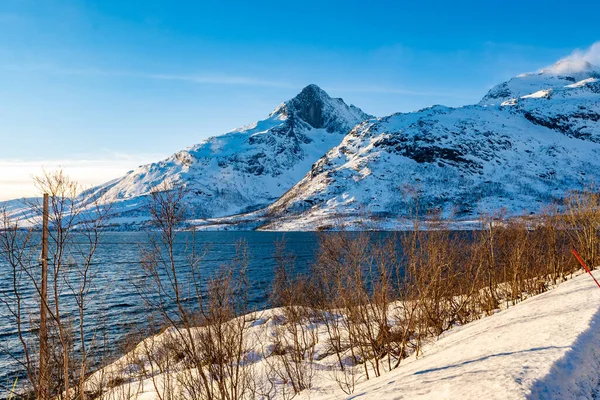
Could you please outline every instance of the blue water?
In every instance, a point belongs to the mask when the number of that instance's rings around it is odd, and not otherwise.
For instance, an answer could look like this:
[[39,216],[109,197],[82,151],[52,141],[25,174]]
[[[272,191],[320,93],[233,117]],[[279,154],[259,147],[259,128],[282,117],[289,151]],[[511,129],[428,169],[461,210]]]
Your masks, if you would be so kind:
[[[88,294],[87,326],[89,331],[106,340],[109,348],[116,349],[125,336],[135,329],[139,330],[148,324],[149,311],[140,296],[135,284],[142,273],[140,262],[140,246],[147,244],[147,234],[135,232],[110,232],[104,234],[92,267],[93,285]],[[275,265],[275,242],[285,238],[287,250],[297,258],[295,264],[298,272],[307,271],[314,258],[318,245],[316,233],[236,232],[197,232],[193,234],[188,232],[179,234],[175,248],[176,258],[183,259],[186,248],[193,239],[198,250],[207,250],[201,265],[202,274],[208,277],[231,262],[236,253],[236,242],[243,240],[247,243],[249,253],[248,278],[251,284],[250,301],[251,308],[259,309],[268,306],[268,295]],[[0,399],[4,394],[3,386],[10,386],[16,376],[22,376],[23,370],[5,353],[9,351],[18,354],[20,347],[13,321],[8,315],[6,306],[0,302]],[[0,296],[11,293],[12,281],[7,264],[0,257]],[[24,295],[30,300],[30,314],[35,315],[37,305],[34,300],[35,291],[30,288],[24,291]],[[69,304],[69,298],[66,294],[63,304]],[[185,262],[181,262],[180,268],[186,269]]]

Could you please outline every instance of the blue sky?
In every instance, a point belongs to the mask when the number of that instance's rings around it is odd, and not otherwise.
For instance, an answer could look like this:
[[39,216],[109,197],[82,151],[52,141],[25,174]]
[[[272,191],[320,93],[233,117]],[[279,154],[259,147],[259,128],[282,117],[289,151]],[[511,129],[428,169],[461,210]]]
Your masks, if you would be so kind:
[[315,82],[330,93],[379,116],[418,109],[433,104],[459,105],[477,102],[491,86],[519,73],[536,70],[600,40],[598,21],[600,3],[586,0],[571,4],[555,1],[452,2],[448,1],[272,1],[170,1],[0,0],[0,199],[28,193],[23,177],[42,169],[62,165],[85,183],[98,183],[145,162],[153,161],[212,136],[265,117],[277,104],[294,96],[305,85]]

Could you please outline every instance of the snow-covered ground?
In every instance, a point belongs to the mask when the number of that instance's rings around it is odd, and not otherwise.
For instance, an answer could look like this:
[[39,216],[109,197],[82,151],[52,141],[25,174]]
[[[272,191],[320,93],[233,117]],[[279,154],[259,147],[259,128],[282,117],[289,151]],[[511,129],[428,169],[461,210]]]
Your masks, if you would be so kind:
[[[350,398],[373,399],[593,399],[600,393],[600,291],[589,275],[583,274],[553,290],[527,300],[515,306],[491,316],[450,331],[426,350],[423,358],[407,360],[397,369],[360,385]],[[323,397],[329,399],[343,398],[337,394]],[[596,271],[595,277],[600,278],[600,272]]]
[[[325,354],[325,337],[316,345],[312,386],[295,398],[304,399],[469,399],[591,399],[600,393],[600,291],[588,274],[581,274],[550,291],[534,297],[492,315],[447,332],[436,341],[426,346],[418,359],[413,356],[403,361],[397,369],[384,373],[380,377],[366,380],[361,375],[352,395],[344,394],[336,384],[331,368],[336,363]],[[277,329],[277,310],[268,310],[254,315],[251,329],[252,345],[258,349],[268,347],[273,329]],[[155,382],[147,378],[132,381],[135,391],[131,398],[146,399],[157,399],[155,383],[160,383],[166,374],[159,374]],[[130,359],[125,356],[106,370],[119,374],[131,371]],[[269,363],[265,357],[257,357],[254,371],[263,372]],[[105,398],[118,398],[117,393],[133,393],[118,386],[106,394]],[[153,340],[160,345],[168,331]],[[320,336],[325,334],[319,327],[314,326]],[[600,279],[600,270],[594,274]]]

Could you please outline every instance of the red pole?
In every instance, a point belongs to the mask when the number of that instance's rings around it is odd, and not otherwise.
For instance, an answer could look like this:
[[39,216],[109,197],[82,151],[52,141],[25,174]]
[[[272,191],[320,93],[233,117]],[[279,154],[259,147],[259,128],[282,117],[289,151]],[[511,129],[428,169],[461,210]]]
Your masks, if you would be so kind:
[[592,274],[590,270],[586,264],[580,256],[575,249],[572,249],[572,252],[579,262],[593,279],[600,289],[600,284]]

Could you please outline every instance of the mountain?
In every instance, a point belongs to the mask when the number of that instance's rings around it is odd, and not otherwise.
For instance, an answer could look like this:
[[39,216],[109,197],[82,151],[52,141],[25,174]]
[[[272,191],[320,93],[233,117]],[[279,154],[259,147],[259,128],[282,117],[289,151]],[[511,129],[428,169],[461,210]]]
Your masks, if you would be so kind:
[[503,208],[511,214],[533,213],[564,196],[569,190],[580,189],[593,182],[600,172],[600,68],[583,61],[563,60],[536,73],[522,74],[494,87],[476,104],[454,108],[437,105],[417,111],[375,118],[330,96],[316,85],[309,85],[294,98],[281,104],[264,120],[206,140],[159,162],[142,166],[117,179],[92,189],[106,201],[114,201],[115,224],[127,226],[148,220],[147,201],[150,192],[166,181],[187,188],[186,202],[190,211],[190,223],[208,228],[302,230],[325,228],[341,222],[354,224],[364,220],[373,228],[394,229],[403,224],[418,193],[421,212],[435,210],[467,220],[482,211],[493,212]]
[[482,211],[495,211],[503,207],[513,214],[538,211],[570,190],[582,188],[600,174],[600,73],[598,68],[586,63],[563,61],[538,73],[521,75],[491,89],[478,104],[455,108],[436,106],[409,113],[401,113],[360,123],[336,146],[314,164],[304,178],[263,213],[264,229],[314,229],[330,225],[339,220],[353,221],[364,217],[384,228],[386,219],[406,216],[415,192],[419,193],[422,209],[440,209],[447,215],[452,212],[465,219]]
[[561,90],[579,82],[585,82],[586,79],[600,79],[600,70],[588,62],[583,61],[562,60],[552,66],[543,69],[535,73],[522,74],[492,88],[479,103],[479,105],[500,105],[504,102],[511,102],[525,96],[545,96],[545,94],[538,91],[548,91]]
[[299,181],[317,160],[330,148],[340,143],[343,138],[356,124],[371,117],[354,106],[345,104],[342,99],[332,98],[316,85],[308,85],[294,98],[281,104],[265,119],[222,135],[213,137],[179,152],[162,161],[142,166],[122,177],[93,189],[102,194],[104,201],[113,200],[119,217],[117,221],[124,222],[129,218],[140,219],[147,215],[145,207],[147,197],[151,191],[165,181],[186,187],[186,202],[193,218],[207,218],[240,213],[266,206],[274,201]]

